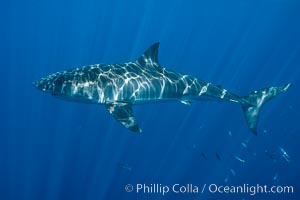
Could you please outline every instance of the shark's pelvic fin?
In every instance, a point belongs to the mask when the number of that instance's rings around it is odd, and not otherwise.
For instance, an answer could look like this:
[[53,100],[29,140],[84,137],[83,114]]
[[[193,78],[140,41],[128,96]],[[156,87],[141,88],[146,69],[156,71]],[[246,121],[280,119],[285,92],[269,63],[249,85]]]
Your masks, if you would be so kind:
[[252,92],[247,96],[243,97],[241,101],[242,108],[244,112],[246,119],[248,125],[251,131],[256,135],[257,135],[257,125],[260,112],[261,109],[263,105],[274,97],[281,93],[286,91],[291,85],[292,84],[288,84],[278,87],[271,87]]
[[153,64],[158,64],[158,54],[159,42],[157,42],[150,46],[136,61],[137,62],[141,65],[144,66],[153,66]]
[[128,103],[108,103],[110,104],[105,104],[105,106],[111,115],[120,123],[125,127],[132,131],[141,133],[142,131],[139,127],[137,122],[135,118],[134,117],[132,109],[132,104]]
[[180,100],[180,102],[186,105],[190,106],[192,102],[193,101],[187,100]]

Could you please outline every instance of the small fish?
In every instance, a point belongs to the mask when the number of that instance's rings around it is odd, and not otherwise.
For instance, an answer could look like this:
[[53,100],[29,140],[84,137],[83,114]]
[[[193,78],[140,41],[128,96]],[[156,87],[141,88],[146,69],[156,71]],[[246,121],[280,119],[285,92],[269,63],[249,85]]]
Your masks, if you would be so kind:
[[245,163],[245,160],[235,155],[234,154],[235,159],[236,159],[241,162],[244,163]]
[[246,143],[242,142],[241,144],[244,148],[248,148],[248,147]]
[[228,174],[225,178],[224,182],[227,183],[229,178],[229,176]]
[[230,168],[230,172],[231,172],[233,176],[236,176],[236,174],[235,170],[231,169]]
[[208,160],[207,156],[202,152],[201,155],[205,160]]
[[218,153],[214,154],[216,155],[217,159],[221,161],[222,160],[219,154]]
[[122,169],[129,171],[132,171],[132,167],[127,164],[122,163],[121,162],[118,166]]
[[230,131],[228,131],[228,135],[231,136],[232,136],[232,132]]
[[283,148],[279,146],[279,150],[281,151],[282,155],[283,158],[288,162],[290,162],[290,160],[291,162],[290,157],[287,153]]
[[278,173],[275,173],[274,177],[273,178],[274,181],[276,181],[278,177]]

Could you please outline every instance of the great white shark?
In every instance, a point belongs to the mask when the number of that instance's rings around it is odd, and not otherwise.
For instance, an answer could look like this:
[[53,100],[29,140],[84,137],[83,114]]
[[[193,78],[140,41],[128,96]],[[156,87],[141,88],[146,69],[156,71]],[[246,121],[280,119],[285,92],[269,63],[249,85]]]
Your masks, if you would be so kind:
[[133,114],[132,106],[136,104],[140,104],[173,100],[177,100],[185,104],[189,104],[194,101],[203,99],[208,100],[228,101],[240,104],[244,113],[248,126],[253,133],[257,135],[257,125],[260,112],[264,104],[282,92],[287,91],[291,84],[288,84],[277,87],[270,87],[254,91],[246,96],[239,96],[231,92],[224,88],[191,76],[167,70],[158,63],[158,53],[159,43],[153,43],[136,61],[118,64],[96,64],[55,73],[42,78],[40,80],[33,82],[34,86],[43,91],[48,92],[55,96],[63,98],[67,100],[104,105],[110,114],[121,124],[128,129],[135,132],[142,132]]

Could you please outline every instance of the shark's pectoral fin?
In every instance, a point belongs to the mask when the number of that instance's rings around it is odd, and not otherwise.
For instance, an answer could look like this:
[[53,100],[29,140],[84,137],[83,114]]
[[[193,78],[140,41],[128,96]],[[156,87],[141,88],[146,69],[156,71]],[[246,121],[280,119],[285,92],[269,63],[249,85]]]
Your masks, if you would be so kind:
[[128,103],[112,103],[108,104],[105,104],[105,106],[111,115],[120,123],[125,127],[132,131],[137,132],[142,132],[142,130],[140,129],[136,120],[134,117],[132,109],[132,104]]

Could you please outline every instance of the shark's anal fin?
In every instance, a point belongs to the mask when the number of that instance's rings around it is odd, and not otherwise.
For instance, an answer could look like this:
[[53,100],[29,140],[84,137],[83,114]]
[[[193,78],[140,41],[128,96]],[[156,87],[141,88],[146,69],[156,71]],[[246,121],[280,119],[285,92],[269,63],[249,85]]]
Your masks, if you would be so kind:
[[132,131],[141,133],[142,131],[139,127],[137,122],[135,118],[134,117],[132,109],[132,104],[128,103],[125,103],[119,102],[117,103],[113,103],[105,104],[105,106],[111,115],[120,123],[125,127],[130,130]]

